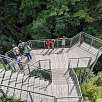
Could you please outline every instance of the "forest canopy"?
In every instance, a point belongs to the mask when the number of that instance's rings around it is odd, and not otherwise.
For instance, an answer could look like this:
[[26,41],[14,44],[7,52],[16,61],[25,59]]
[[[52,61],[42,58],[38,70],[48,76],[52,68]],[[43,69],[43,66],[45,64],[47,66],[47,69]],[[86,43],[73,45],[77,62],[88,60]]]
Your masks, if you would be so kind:
[[100,38],[102,38],[101,31],[102,33],[102,1],[100,0],[90,0],[0,0],[0,46],[3,46],[3,49],[7,50],[8,48],[9,50],[12,44],[13,43],[17,44],[19,40],[26,41],[30,39],[52,38],[55,38],[63,35],[67,37],[71,37],[74,35],[75,35],[81,31],[84,31],[95,36],[97,36]]

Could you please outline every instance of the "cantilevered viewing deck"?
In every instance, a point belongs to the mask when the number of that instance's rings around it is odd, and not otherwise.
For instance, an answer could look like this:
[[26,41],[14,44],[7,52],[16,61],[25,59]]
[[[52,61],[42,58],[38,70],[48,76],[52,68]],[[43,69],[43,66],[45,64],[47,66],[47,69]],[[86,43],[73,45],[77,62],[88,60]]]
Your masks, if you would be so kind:
[[[25,100],[28,102],[82,102],[82,95],[79,83],[78,78],[74,70],[74,69],[79,68],[79,69],[84,68],[88,68],[90,72],[91,71],[96,63],[99,57],[102,53],[101,48],[102,44],[101,40],[89,35],[82,32],[73,37],[74,38],[66,38],[65,48],[61,48],[62,40],[58,39],[51,39],[55,41],[53,49],[48,49],[44,48],[44,42],[49,39],[36,40],[32,40],[28,41],[29,44],[32,49],[31,53],[32,57],[32,60],[25,65],[24,64],[24,69],[20,72],[19,68],[13,59],[8,58],[9,62],[8,62],[12,70],[12,68],[16,70],[16,72],[13,72],[9,70],[8,71],[4,70],[1,69],[0,77],[1,85],[2,88],[7,95],[10,96],[14,95],[19,98],[23,101]],[[42,79],[38,77],[33,76],[32,77],[31,72],[36,69],[42,69],[47,71],[51,77],[50,80]],[[7,52],[8,56],[10,55],[10,52]],[[3,59],[4,57],[5,56],[1,56],[0,58]],[[82,38],[83,42],[79,43]],[[14,62],[13,64],[11,63]]]

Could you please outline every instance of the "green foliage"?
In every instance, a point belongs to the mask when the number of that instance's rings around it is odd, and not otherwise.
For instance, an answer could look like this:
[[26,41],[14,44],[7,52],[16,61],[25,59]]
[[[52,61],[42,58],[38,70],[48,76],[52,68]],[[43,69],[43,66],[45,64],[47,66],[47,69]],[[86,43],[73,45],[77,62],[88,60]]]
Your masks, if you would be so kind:
[[94,73],[96,73],[96,74],[101,71],[102,71],[102,55],[101,55],[98,60],[98,61],[95,66],[94,69]]
[[75,13],[74,12],[74,17],[78,17],[79,19],[83,19],[87,22],[93,22],[93,19],[90,15],[89,17],[88,10],[80,10],[78,11]]
[[97,75],[98,77],[96,81],[95,82],[96,85],[98,86],[102,86],[102,72],[99,72]]
[[81,86],[81,87],[83,94],[84,95],[90,98],[88,99],[92,101],[92,102],[96,102],[95,101],[97,97],[97,89],[96,85],[92,85],[92,83],[83,83]]
[[[21,102],[19,98],[18,100],[17,98],[13,96],[11,97],[5,97],[7,98],[3,97],[0,97],[0,102]],[[23,102],[23,101],[22,100],[22,102]]]
[[[16,1],[9,0],[5,1],[5,2],[2,0],[0,2],[0,12],[1,10],[0,17],[0,46],[2,46],[6,49],[4,50],[10,49],[12,43],[18,43],[19,40],[37,39],[44,38],[56,38],[56,37],[64,35],[68,37],[73,37],[71,36],[75,35],[84,29],[89,32],[92,33],[97,33],[100,28],[95,28],[97,29],[92,28],[93,23],[97,21],[100,22],[102,18],[102,4],[101,0],[94,0],[94,2],[91,0],[14,0]],[[88,26],[89,24],[90,26],[90,27]]]
[[35,69],[30,73],[31,78],[33,76],[38,77],[45,80],[52,81],[51,72],[50,70],[46,70],[39,68]]
[[96,36],[97,31],[95,27],[91,26],[88,26],[84,28],[84,30],[85,32],[94,36]]
[[88,81],[83,82],[81,85],[81,86],[82,91],[83,95],[85,101],[87,96],[89,98],[87,99],[93,102],[96,102],[96,99],[101,98],[102,98],[102,90],[101,92],[102,88],[102,72],[98,73],[95,77],[95,74],[93,77],[93,75],[86,80]]

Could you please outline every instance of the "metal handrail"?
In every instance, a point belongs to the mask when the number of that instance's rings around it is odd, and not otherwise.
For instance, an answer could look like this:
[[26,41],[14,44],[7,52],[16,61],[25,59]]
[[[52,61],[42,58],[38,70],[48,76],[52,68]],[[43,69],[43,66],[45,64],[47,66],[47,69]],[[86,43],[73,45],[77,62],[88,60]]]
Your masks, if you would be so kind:
[[[79,41],[80,39],[80,35],[82,34],[92,38],[100,43],[102,43],[102,40],[91,35],[84,32],[81,32],[76,35],[70,38],[66,38],[64,39],[69,39],[71,43],[72,39],[73,39],[79,36]],[[50,40],[51,39],[40,39],[38,40],[32,40],[26,41],[31,44],[32,41],[45,42],[46,40]],[[55,40],[56,41],[61,40],[57,38],[58,39],[52,39],[51,40]],[[11,50],[6,53],[8,53],[12,51],[12,48]],[[71,45],[70,44],[70,46],[71,46]]]
[[102,43],[102,40],[91,35],[84,32],[83,33],[91,38],[92,38],[97,41]]
[[[92,57],[80,57],[78,58],[69,58],[69,62],[70,64],[72,60],[77,60],[77,64],[76,62],[77,66],[75,67],[78,67],[81,59],[89,59],[87,60],[88,62],[86,67],[90,67],[91,64],[90,64],[92,61]],[[69,67],[70,67],[70,66],[69,65]]]
[[[30,65],[31,64],[25,64],[23,65],[28,65],[29,67],[33,67],[32,66],[36,68],[37,70],[39,68],[47,71],[47,69],[45,69],[40,66],[34,66],[34,64],[38,63],[39,65],[40,61],[50,61],[50,59],[44,59],[46,60],[41,60],[37,61]],[[24,71],[28,69],[27,67],[26,69],[22,70]],[[50,70],[52,69],[50,68],[49,68]]]
[[[71,99],[69,100],[75,99],[75,101],[77,102],[82,102],[83,98],[82,100],[82,96],[78,96],[74,97],[75,96],[71,96],[67,97],[63,97],[57,98],[55,99],[59,100],[63,99],[61,100],[66,99]],[[76,101],[77,100],[78,98],[78,101]]]
[[63,99],[68,98],[83,98],[81,96],[73,97],[75,96],[71,96],[67,97],[61,97],[56,99],[62,99],[65,98]]
[[7,56],[3,55],[0,54],[0,58],[2,58],[7,59],[13,61],[11,60],[16,60]]
[[[7,56],[3,55],[0,54],[0,61],[1,59],[3,66],[4,64],[4,69],[7,70],[6,67],[4,60],[6,61],[9,66],[10,67],[12,67],[10,68],[14,71],[16,71],[15,65],[14,64],[16,63],[15,59],[11,58]],[[9,63],[13,62],[12,65]],[[14,69],[12,69],[12,68],[13,68]]]
[[74,70],[75,69],[71,69],[73,73],[73,75],[75,75],[76,80],[78,87],[79,92],[81,97],[82,97],[81,89],[80,86],[77,75],[76,74]]
[[68,58],[71,59],[92,59],[92,57],[80,57],[78,58]]
[[81,99],[80,101],[82,102],[82,97],[82,95],[80,86],[77,75],[76,74],[74,70],[75,69],[70,68],[70,61],[68,64],[68,68],[66,72],[64,74],[65,77],[69,85],[69,82],[67,76],[68,78],[70,73],[71,77],[75,80],[73,80],[75,85],[77,85],[77,86],[76,89],[77,87],[78,97],[80,97]]
[[[80,85],[76,74],[74,70],[70,68],[68,68],[68,69],[65,73],[64,75],[69,85],[68,77],[67,79],[66,75],[72,73],[71,77],[75,80],[73,80],[75,85],[76,87],[77,85],[76,89],[77,87],[78,96],[76,97],[69,97],[71,98],[81,98],[81,102],[82,100],[82,95]],[[67,98],[68,98],[68,97],[64,97]]]
[[[24,89],[16,88],[17,87],[7,86],[7,85],[0,84],[0,86],[7,87],[7,88],[12,88],[12,89],[20,90],[21,91],[29,92],[29,93],[38,94],[38,95],[42,95],[42,96],[51,97],[54,98],[54,100],[57,98],[55,96],[49,95],[43,93],[39,93],[39,92],[33,92],[33,91],[29,91]],[[54,101],[54,102],[56,102]]]

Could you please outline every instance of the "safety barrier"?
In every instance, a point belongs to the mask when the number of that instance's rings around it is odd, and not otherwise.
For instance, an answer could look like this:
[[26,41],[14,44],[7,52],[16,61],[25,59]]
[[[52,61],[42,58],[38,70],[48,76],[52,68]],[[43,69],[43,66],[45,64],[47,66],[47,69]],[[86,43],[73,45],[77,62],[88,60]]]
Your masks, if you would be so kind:
[[[73,85],[70,84],[73,84],[69,82],[69,78],[72,78],[73,83],[75,88],[76,88],[77,93],[77,97],[75,94],[76,97],[74,97],[74,96],[69,98],[69,99],[69,101],[74,102],[74,101],[77,102],[82,102],[82,95],[79,83],[77,76],[74,70],[75,69],[69,68],[68,69],[65,73],[64,75],[65,75],[66,80],[68,84],[68,93],[70,97],[69,87]],[[62,100],[66,100],[65,99],[67,100],[68,98],[66,98]],[[74,90],[74,89],[73,88],[73,90]],[[68,101],[65,101],[66,102]]]

